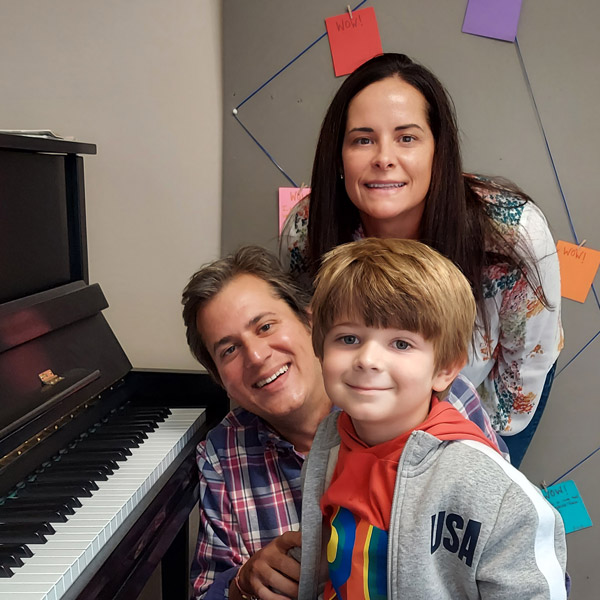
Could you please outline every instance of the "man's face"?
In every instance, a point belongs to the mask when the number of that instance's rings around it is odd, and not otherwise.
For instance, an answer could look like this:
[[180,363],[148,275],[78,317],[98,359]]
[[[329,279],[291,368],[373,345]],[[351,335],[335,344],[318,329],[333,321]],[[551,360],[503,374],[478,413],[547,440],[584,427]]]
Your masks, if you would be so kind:
[[240,275],[231,281],[211,300],[198,311],[196,322],[197,328],[215,363],[224,387],[230,398],[242,407],[273,424],[304,407],[318,405],[324,398],[320,366],[312,348],[310,332],[286,303],[275,296],[270,285],[261,279],[251,275]]

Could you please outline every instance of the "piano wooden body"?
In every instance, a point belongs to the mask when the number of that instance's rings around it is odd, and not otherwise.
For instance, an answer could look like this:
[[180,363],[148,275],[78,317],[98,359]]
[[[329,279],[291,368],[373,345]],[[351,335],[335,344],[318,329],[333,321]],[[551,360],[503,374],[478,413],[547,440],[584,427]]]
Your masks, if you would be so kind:
[[[0,597],[16,600],[103,599],[135,599],[158,564],[162,562],[164,599],[188,598],[187,563],[188,517],[197,500],[198,488],[194,451],[196,445],[227,411],[228,401],[222,390],[202,373],[135,371],[101,312],[108,305],[100,286],[88,282],[82,154],[96,154],[95,145],[68,141],[0,134]],[[102,477],[81,483],[104,457],[109,466],[97,465]],[[58,515],[53,502],[70,512]]]

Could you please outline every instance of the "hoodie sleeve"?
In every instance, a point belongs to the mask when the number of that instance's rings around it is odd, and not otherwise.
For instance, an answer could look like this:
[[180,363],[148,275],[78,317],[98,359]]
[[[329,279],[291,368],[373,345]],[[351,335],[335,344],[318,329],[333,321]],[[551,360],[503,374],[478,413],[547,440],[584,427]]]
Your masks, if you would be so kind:
[[542,495],[522,474],[515,471],[517,478],[508,488],[503,498],[494,528],[482,553],[477,572],[477,581],[481,600],[515,600],[525,598],[532,600],[562,600],[567,598],[565,583],[566,546],[563,522],[558,512],[544,499]]

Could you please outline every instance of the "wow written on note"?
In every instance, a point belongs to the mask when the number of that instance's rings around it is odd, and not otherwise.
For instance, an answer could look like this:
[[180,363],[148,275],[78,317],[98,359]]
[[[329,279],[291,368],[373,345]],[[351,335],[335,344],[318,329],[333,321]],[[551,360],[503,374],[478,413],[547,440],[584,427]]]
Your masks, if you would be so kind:
[[591,519],[574,481],[568,480],[555,485],[550,486],[542,490],[544,496],[558,511],[561,515],[564,525],[567,534],[593,525]]
[[368,60],[383,53],[374,8],[370,7],[361,10],[353,11],[351,16],[347,13],[325,19],[335,73],[338,77],[350,73]]
[[586,298],[594,279],[600,263],[600,251],[559,240],[557,244],[557,250],[560,267],[561,281],[561,296],[571,299],[581,303],[585,302]]
[[279,187],[279,234],[281,234],[285,221],[294,207],[299,201],[310,193],[310,188],[304,187],[299,188],[287,187]]

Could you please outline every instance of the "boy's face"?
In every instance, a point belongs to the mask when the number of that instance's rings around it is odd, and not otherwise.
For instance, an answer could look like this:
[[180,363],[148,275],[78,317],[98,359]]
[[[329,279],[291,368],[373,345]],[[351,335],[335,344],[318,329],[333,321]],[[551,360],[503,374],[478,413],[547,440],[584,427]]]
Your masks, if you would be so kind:
[[350,320],[339,320],[325,336],[323,350],[322,368],[326,390],[332,402],[350,415],[357,433],[362,440],[370,445],[379,444],[392,439],[414,428],[424,421],[429,412],[432,393],[445,390],[460,371],[460,366],[436,370],[433,343],[417,333],[391,328],[383,329],[368,327],[363,323]]

